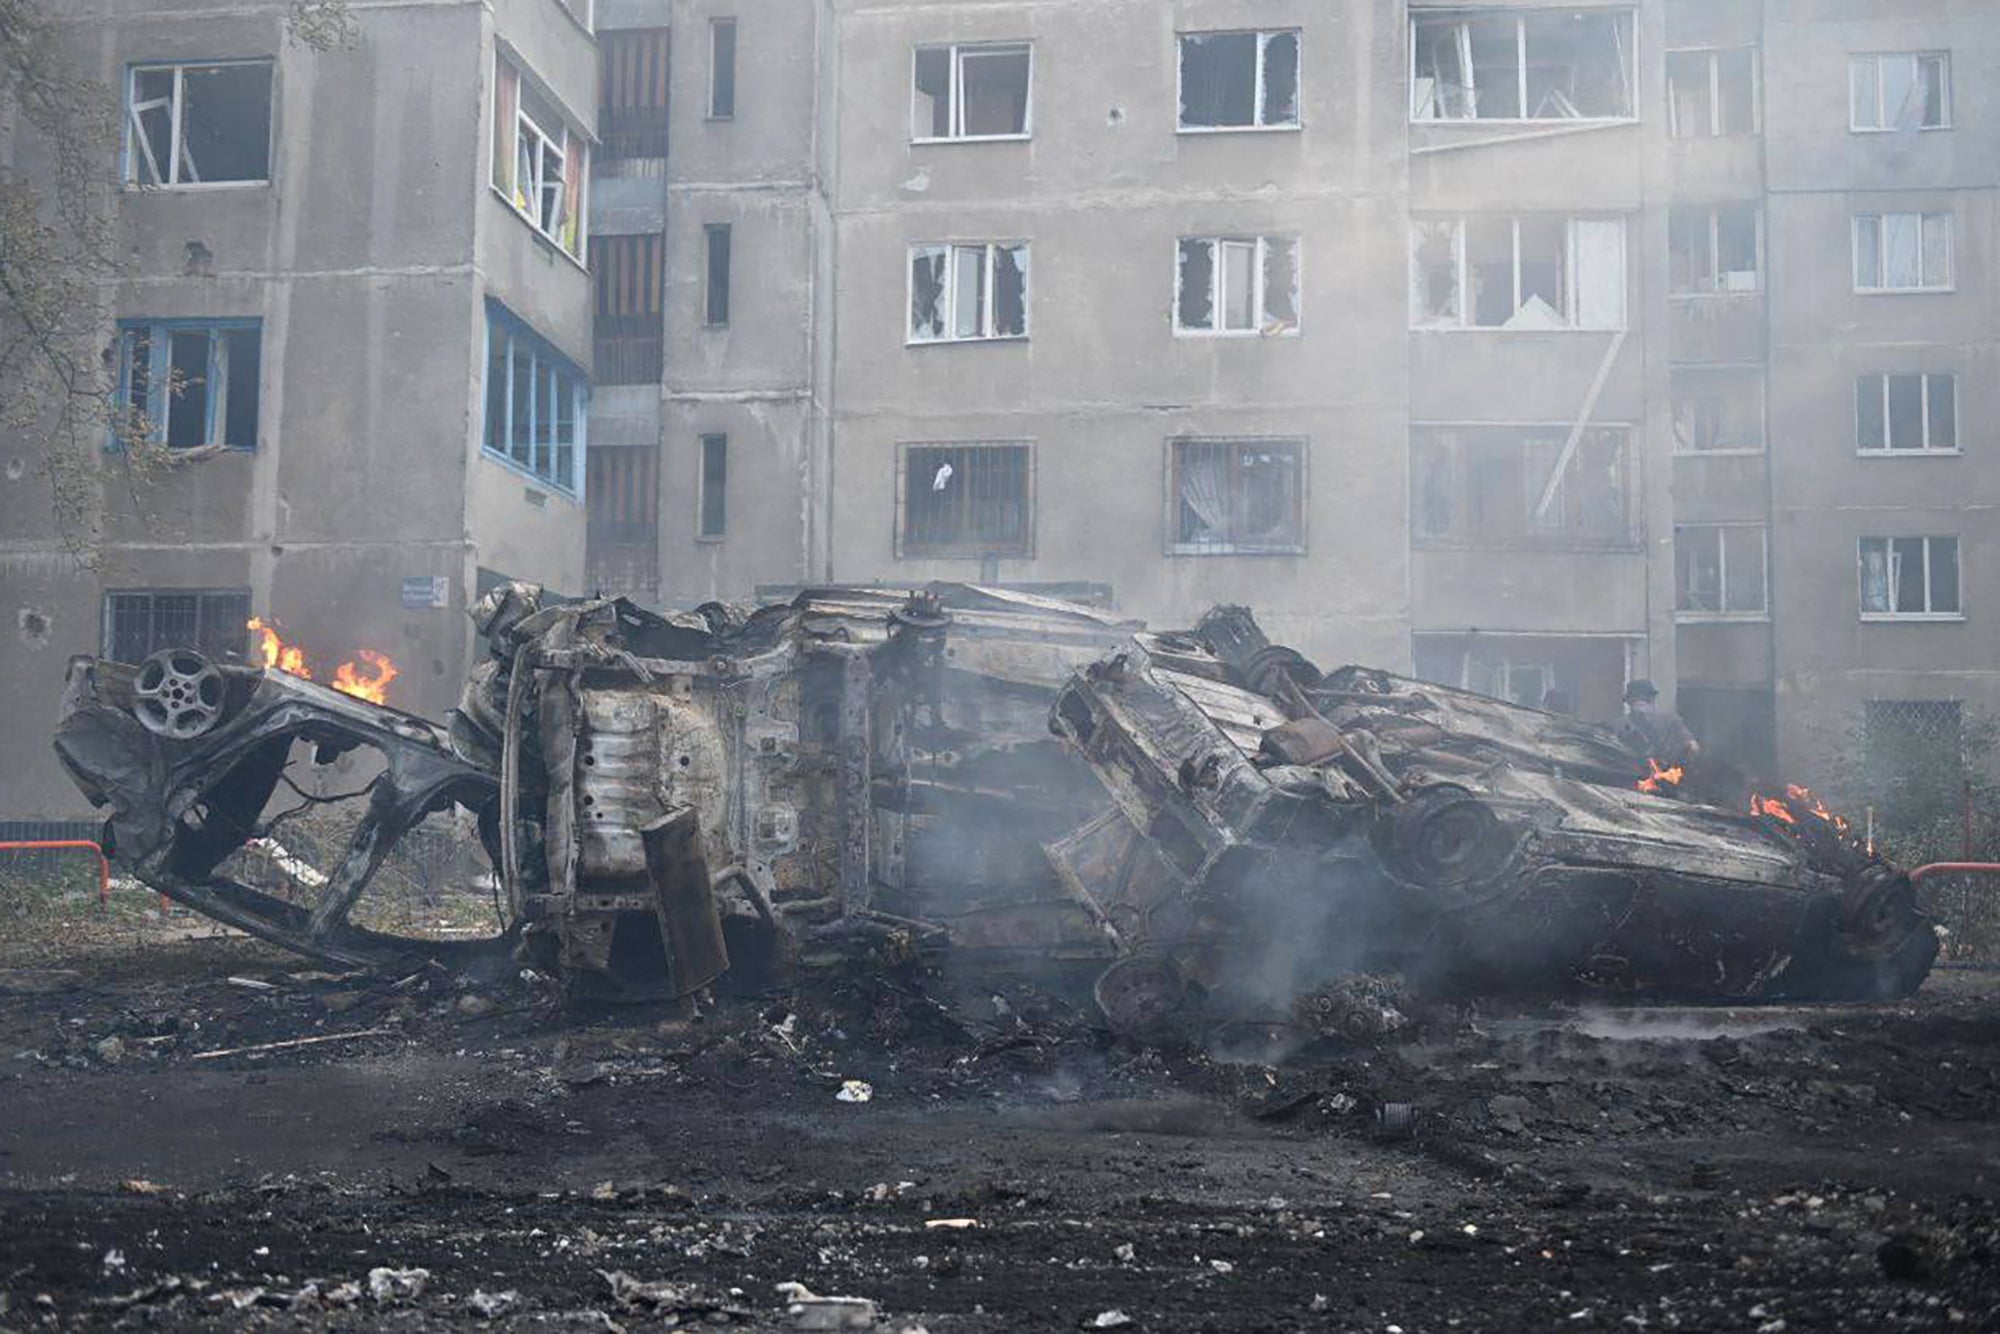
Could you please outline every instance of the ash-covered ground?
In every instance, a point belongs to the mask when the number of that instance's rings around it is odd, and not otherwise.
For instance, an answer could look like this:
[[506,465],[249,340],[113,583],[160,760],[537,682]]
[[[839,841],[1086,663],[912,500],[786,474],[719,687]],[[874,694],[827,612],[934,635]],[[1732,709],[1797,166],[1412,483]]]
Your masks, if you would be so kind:
[[[865,1306],[793,1305],[798,1292],[867,1299],[882,1330],[1114,1329],[1635,1330],[1995,1329],[2000,1314],[1995,1187],[2000,1168],[2000,973],[1941,972],[1908,1004],[1729,1011],[1444,1004],[1388,995],[1407,1021],[1277,1054],[1264,1032],[1220,1034],[1221,1051],[1146,1050],[1112,1040],[1088,1011],[1036,989],[959,976],[836,977],[680,1022],[636,1011],[577,1021],[531,979],[472,989],[437,969],[398,979],[332,976],[252,942],[188,927],[103,941],[84,930],[26,954],[0,945],[0,1168],[0,1329],[134,1327],[644,1329],[711,1324],[776,1330],[867,1318]],[[340,1040],[213,1058],[204,1053],[329,1035]]]

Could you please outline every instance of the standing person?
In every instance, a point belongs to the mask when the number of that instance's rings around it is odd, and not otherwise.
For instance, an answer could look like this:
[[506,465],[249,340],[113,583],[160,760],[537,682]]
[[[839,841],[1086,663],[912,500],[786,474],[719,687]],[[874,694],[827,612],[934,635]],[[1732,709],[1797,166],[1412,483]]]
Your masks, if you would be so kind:
[[1619,735],[1638,758],[1655,760],[1663,768],[1684,766],[1700,754],[1700,746],[1683,720],[1674,711],[1658,707],[1658,689],[1649,679],[1637,678],[1628,683],[1623,696],[1627,717]]

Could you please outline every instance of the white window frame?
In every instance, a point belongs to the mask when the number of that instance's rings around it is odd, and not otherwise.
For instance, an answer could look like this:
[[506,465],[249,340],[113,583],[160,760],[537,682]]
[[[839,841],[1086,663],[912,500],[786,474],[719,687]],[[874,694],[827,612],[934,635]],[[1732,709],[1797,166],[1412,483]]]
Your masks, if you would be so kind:
[[[1669,62],[1676,56],[1706,56],[1709,88],[1709,126],[1705,134],[1686,135],[1680,134],[1671,74],[1667,86],[1668,137],[1671,142],[1684,143],[1710,139],[1750,138],[1762,133],[1762,92],[1761,49],[1755,46],[1669,48],[1666,53]],[[1751,127],[1742,134],[1726,134],[1722,133],[1720,59],[1723,55],[1747,52],[1750,58],[1751,100]]]
[[[1638,123],[1641,100],[1638,11],[1630,6],[1577,5],[1566,8],[1475,9],[1461,10],[1411,10],[1407,38],[1408,59],[1407,76],[1409,93],[1406,114],[1411,126],[1614,125]],[[1526,18],[1539,14],[1559,14],[1565,12],[1600,12],[1625,14],[1631,39],[1626,76],[1633,111],[1623,116],[1559,117],[1533,117],[1526,114],[1528,60]],[[1418,115],[1417,24],[1420,17],[1441,16],[1455,14],[1463,18],[1512,15],[1516,21],[1516,47],[1517,117],[1454,117]]]
[[[1953,107],[1953,81],[1950,50],[1927,50],[1908,52],[1862,52],[1850,54],[1848,88],[1850,112],[1849,133],[1872,134],[1896,133],[1905,128],[1926,132],[1947,131],[1954,128]],[[1853,95],[1856,66],[1865,61],[1873,65],[1876,113],[1879,119],[1887,112],[1882,75],[1883,61],[1904,60],[1910,62],[1913,88],[1921,88],[1921,63],[1927,60],[1937,60],[1941,68],[1940,108],[1942,119],[1938,126],[1918,124],[1910,127],[1887,124],[1865,125],[1859,122]]]
[[[567,119],[560,105],[533,79],[524,63],[496,50],[495,56],[492,101],[497,113],[502,66],[512,71],[514,79],[514,125],[507,127],[507,160],[515,180],[509,183],[494,178],[498,163],[489,167],[489,186],[534,232],[580,268],[587,268],[589,245],[589,214],[587,206],[590,175],[588,141]],[[557,184],[567,202],[567,211],[557,218],[554,231],[544,227],[540,220],[541,199],[548,183],[544,173],[544,146],[553,147],[561,163]],[[526,109],[523,93],[530,91],[550,105],[558,120],[559,139]],[[524,130],[533,137],[532,178],[526,185],[527,205],[520,203],[520,147]],[[567,197],[566,170],[573,152],[584,154],[578,164],[575,197]],[[572,252],[562,238],[562,219],[571,217],[575,223],[575,248]]]
[[[1935,294],[1955,292],[1956,248],[1955,211],[1950,209],[1858,213],[1851,215],[1851,253],[1853,290],[1856,295]],[[1925,220],[1936,217],[1945,219],[1945,272],[1942,282],[1933,284],[1920,283],[1916,286],[1888,286],[1889,270],[1889,234],[1888,219],[1894,217],[1917,218],[1919,269],[1923,258],[1923,228]],[[1860,266],[1863,222],[1871,218],[1876,222],[1877,271],[1885,285],[1869,287],[1862,284]]]
[[[1416,258],[1413,231],[1418,224],[1450,223],[1452,227],[1459,310],[1456,323],[1418,323],[1414,309],[1410,313],[1411,332],[1433,332],[1513,335],[1595,333],[1613,332],[1630,328],[1632,295],[1630,247],[1632,231],[1628,215],[1593,213],[1539,215],[1533,213],[1414,215],[1408,220],[1412,230],[1409,281],[1414,286]],[[1555,329],[1509,329],[1502,325],[1482,325],[1474,322],[1474,308],[1467,240],[1467,222],[1475,217],[1504,217],[1511,223],[1513,288],[1518,295],[1521,285],[1521,222],[1525,218],[1538,216],[1561,217],[1565,224],[1566,286],[1571,302],[1579,301],[1577,223],[1586,221],[1617,222],[1621,225],[1620,321],[1617,325],[1582,324],[1569,311],[1562,312],[1569,322]]]
[[[1034,44],[1026,39],[959,43],[921,43],[912,48],[910,81],[911,111],[911,143],[916,144],[941,144],[1028,141],[1033,135],[1035,68]],[[1007,53],[1022,51],[1028,56],[1027,84],[1024,98],[1023,129],[1018,132],[999,134],[968,134],[963,132],[964,110],[962,95],[964,58],[968,55]],[[917,62],[923,52],[938,50],[948,52],[949,72],[947,120],[953,131],[943,136],[917,134],[916,130]]]
[[[1889,622],[1947,623],[1965,621],[1966,573],[1964,559],[1964,545],[1959,535],[1888,535],[1870,534],[1857,539],[1857,588],[1861,621],[1870,623]],[[1898,563],[1900,559],[1894,548],[1895,541],[1920,540],[1923,544],[1925,611],[1871,611],[1867,609],[1865,544],[1872,541],[1884,543],[1887,585],[1892,601],[1898,584]],[[1932,601],[1932,542],[1948,542],[1953,544],[1957,552],[1958,574],[1958,610],[1943,612],[1928,610]]]
[[[1756,623],[1769,621],[1771,598],[1770,535],[1768,524],[1756,522],[1679,523],[1674,525],[1676,594],[1674,615],[1677,623],[1738,622]],[[1712,531],[1717,532],[1718,576],[1717,590],[1723,606],[1716,610],[1683,608],[1679,606],[1678,584],[1681,577],[1680,537],[1683,532]],[[1728,605],[1729,576],[1728,569],[1728,544],[1724,530],[1749,530],[1759,533],[1763,575],[1760,608],[1753,610],[1733,610]]]
[[1756,376],[1760,446],[1755,448],[1693,449],[1681,447],[1677,429],[1673,437],[1673,455],[1680,458],[1732,458],[1761,457],[1769,451],[1769,385],[1762,364],[1701,363],[1671,366],[1669,375],[1670,391],[1670,416],[1677,410],[1678,402],[1673,391],[1683,382]]
[[1761,295],[1765,289],[1765,258],[1766,238],[1764,212],[1760,205],[1750,204],[1683,205],[1697,210],[1707,217],[1707,267],[1719,285],[1723,275],[1720,251],[1720,212],[1747,208],[1751,211],[1754,230],[1753,253],[1755,285],[1749,288],[1732,288],[1720,285],[1689,290],[1673,290],[1670,283],[1669,298],[1676,301],[1753,296]]
[[[1237,436],[1186,434],[1169,437],[1166,443],[1164,489],[1164,555],[1178,557],[1297,557],[1309,554],[1311,501],[1310,438],[1304,435],[1271,435]],[[1296,538],[1295,542],[1260,544],[1245,542],[1205,543],[1179,541],[1179,510],[1182,502],[1180,446],[1226,447],[1238,451],[1260,447],[1285,448],[1295,451],[1297,487],[1296,500]]]
[[[1295,235],[1248,235],[1216,234],[1176,237],[1173,259],[1172,327],[1175,337],[1200,338],[1255,338],[1299,336],[1302,327],[1303,283],[1301,238]],[[1181,322],[1182,282],[1181,248],[1190,243],[1204,243],[1210,246],[1210,309],[1213,317],[1211,327],[1188,326]],[[1252,327],[1241,329],[1226,328],[1226,267],[1221,258],[1225,245],[1252,245]],[[1294,318],[1290,325],[1272,329],[1267,306],[1267,260],[1270,247],[1275,242],[1291,246],[1294,281]]]
[[[916,347],[946,344],[1026,342],[1031,334],[1032,263],[1029,242],[1021,240],[977,241],[916,242],[907,247],[905,265],[904,327],[906,332],[905,345]],[[936,337],[919,337],[911,321],[914,313],[914,263],[920,253],[940,250],[947,256],[941,300],[942,333]],[[986,253],[982,278],[982,331],[975,335],[957,336],[956,304],[958,293],[957,273],[960,250],[983,247]],[[992,332],[996,313],[997,253],[1004,250],[1019,250],[1023,256],[1022,328],[1019,334]]]
[[[1177,134],[1295,133],[1304,129],[1305,69],[1303,34],[1300,28],[1273,27],[1175,31],[1175,110]],[[1187,39],[1252,34],[1257,37],[1253,99],[1253,120],[1250,124],[1219,126],[1188,125],[1181,120],[1185,108],[1184,91],[1184,47]],[[1291,36],[1295,44],[1294,114],[1291,122],[1264,123],[1266,54],[1270,39],[1278,36]]]
[[[1955,439],[1963,440],[1963,426],[1957,373],[1949,371],[1879,371],[1858,373],[1855,380],[1855,436],[1857,456],[1866,458],[1949,457],[1961,456],[1964,452],[1962,443],[1944,448],[1931,446],[1931,380],[1942,377],[1951,380],[1952,406]],[[1924,444],[1917,448],[1896,448],[1886,443],[1893,438],[1893,427],[1890,411],[1890,380],[1900,376],[1916,376],[1920,381],[1921,425]],[[1880,381],[1885,446],[1874,450],[1861,445],[1861,404],[1870,379]]]
[[[121,188],[136,190],[206,190],[268,187],[275,164],[275,125],[277,109],[277,84],[274,60],[260,59],[157,61],[134,64],[127,68],[124,107],[125,160]],[[261,178],[223,181],[178,180],[185,149],[182,142],[182,119],[185,102],[185,77],[188,70],[253,65],[271,67],[269,110],[266,126],[266,174]],[[141,73],[154,73],[171,69],[174,77],[170,109],[170,173],[152,185],[143,180],[139,168],[141,158],[151,163],[150,151],[139,125],[138,81]],[[155,162],[154,176],[161,175]]]

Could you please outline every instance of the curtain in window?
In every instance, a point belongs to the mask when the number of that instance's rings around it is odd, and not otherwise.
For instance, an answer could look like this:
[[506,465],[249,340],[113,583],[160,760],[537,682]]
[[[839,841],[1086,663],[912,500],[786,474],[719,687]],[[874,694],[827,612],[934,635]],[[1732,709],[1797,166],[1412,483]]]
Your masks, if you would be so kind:
[[1183,531],[1181,540],[1193,542],[1216,542],[1229,540],[1228,466],[1225,452],[1219,448],[1185,445],[1181,448],[1180,471],[1180,494],[1183,506],[1199,523],[1196,531]]
[[496,60],[493,156],[492,168],[493,184],[512,198],[515,193],[515,126],[518,101],[518,73],[504,60]]

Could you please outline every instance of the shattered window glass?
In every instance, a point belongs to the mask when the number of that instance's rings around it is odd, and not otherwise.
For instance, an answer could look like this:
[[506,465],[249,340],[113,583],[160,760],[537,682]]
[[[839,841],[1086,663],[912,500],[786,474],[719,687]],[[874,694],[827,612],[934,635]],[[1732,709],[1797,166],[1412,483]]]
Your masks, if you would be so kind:
[[129,84],[126,181],[139,186],[176,186],[269,180],[273,66],[268,60],[214,64],[137,67],[132,72]]
[[1028,132],[1032,50],[1026,42],[918,47],[913,61],[912,137],[918,140],[972,139],[1026,136]]
[[1957,537],[1863,537],[1859,543],[1861,609],[1864,616],[1954,616],[1960,613],[1959,553]]
[[1411,239],[1412,326],[1416,328],[1477,328],[1534,331],[1569,328],[1612,329],[1625,327],[1625,219],[1526,215],[1473,215],[1454,219],[1413,220]]
[[1737,452],[1761,451],[1764,446],[1764,384],[1761,372],[1750,370],[1679,369],[1673,372],[1671,393],[1676,453]]
[[1568,451],[1568,428],[1528,426],[1448,426],[1419,424],[1411,426],[1412,527],[1419,539],[1476,546],[1539,545],[1622,545],[1631,541],[1629,432],[1623,427],[1587,427]]
[[918,245],[910,250],[910,342],[969,341],[1026,337],[1029,272],[1028,246],[1015,242],[952,245]]
[[221,325],[165,324],[127,326],[120,335],[120,387],[124,411],[122,431],[176,449],[191,449],[211,445],[250,449],[257,443],[261,370],[261,327],[254,322],[240,321]]
[[531,226],[572,256],[582,260],[586,245],[580,205],[581,183],[587,171],[587,146],[581,135],[573,134],[561,112],[504,59],[499,62],[494,94],[496,122],[511,117],[513,148],[510,171],[496,145],[495,186]]
[[1184,129],[1293,128],[1298,125],[1299,36],[1295,31],[1185,33],[1180,36],[1180,127]]
[[1419,14],[1411,18],[1412,76],[1410,114],[1415,121],[1625,119],[1635,115],[1632,11],[1588,9]]
[[1853,56],[1850,60],[1850,128],[1859,131],[1886,131],[1949,128],[1949,56],[1945,53],[1883,53]]
[[898,550],[903,557],[960,557],[1025,556],[1031,553],[1031,446],[1007,443],[912,445],[905,448],[900,486],[902,500]]
[[1290,554],[1304,551],[1303,441],[1291,440],[1224,440],[1182,439],[1171,442],[1171,464],[1174,505],[1173,551],[1179,554]]
[[1180,333],[1286,335],[1298,332],[1298,243],[1295,237],[1181,238],[1177,247],[1175,327]]

